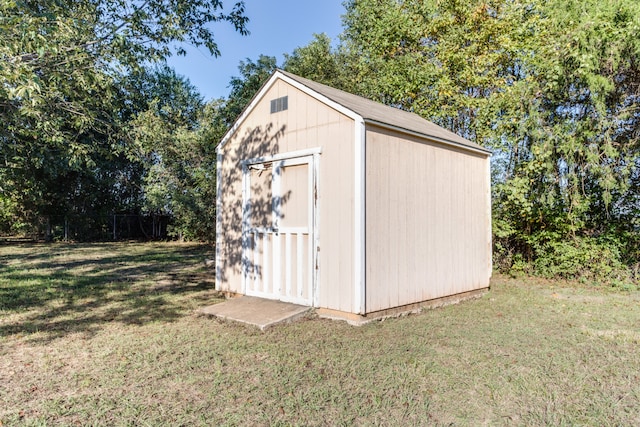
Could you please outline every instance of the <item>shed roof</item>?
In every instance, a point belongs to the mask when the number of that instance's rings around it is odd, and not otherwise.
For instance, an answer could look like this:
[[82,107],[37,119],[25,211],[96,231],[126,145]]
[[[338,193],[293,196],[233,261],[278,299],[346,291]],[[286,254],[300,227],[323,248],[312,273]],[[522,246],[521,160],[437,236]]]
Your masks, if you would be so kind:
[[287,77],[337,103],[361,116],[365,122],[396,128],[430,138],[468,147],[472,149],[490,153],[487,149],[431,122],[416,114],[385,105],[381,103],[331,87],[296,75],[282,70],[277,70],[276,73],[280,73]]

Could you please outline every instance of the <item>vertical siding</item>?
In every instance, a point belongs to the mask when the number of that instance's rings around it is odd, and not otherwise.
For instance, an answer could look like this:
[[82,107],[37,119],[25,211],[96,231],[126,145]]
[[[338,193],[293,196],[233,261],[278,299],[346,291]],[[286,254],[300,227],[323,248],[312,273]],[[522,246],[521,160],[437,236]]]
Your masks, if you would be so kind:
[[353,190],[354,186],[353,175],[354,153],[353,145],[354,121],[340,115],[337,123],[319,129],[318,139],[325,142],[320,160],[319,185],[319,231],[320,235],[319,272],[320,293],[319,302],[320,307],[350,312],[353,301],[353,235],[354,201]]
[[488,158],[459,150],[444,147],[375,127],[367,127],[366,161],[366,311],[370,312],[487,287],[490,274],[490,244],[487,240],[489,225],[487,164]]
[[[241,256],[242,206],[242,169],[239,163],[244,159],[271,155],[309,148],[322,147],[319,164],[318,200],[319,266],[318,282],[320,307],[346,311],[350,311],[353,301],[353,208],[354,121],[308,96],[285,82],[277,81],[269,90],[222,149],[220,207],[221,235],[217,236],[217,244],[220,251],[220,289],[225,291],[242,292]],[[288,110],[270,115],[270,100],[288,95]]]
[[289,166],[282,168],[281,183],[283,191],[282,197],[283,201],[281,208],[281,216],[280,227],[310,227],[309,220],[309,194],[308,177],[310,165],[304,164],[303,165]]

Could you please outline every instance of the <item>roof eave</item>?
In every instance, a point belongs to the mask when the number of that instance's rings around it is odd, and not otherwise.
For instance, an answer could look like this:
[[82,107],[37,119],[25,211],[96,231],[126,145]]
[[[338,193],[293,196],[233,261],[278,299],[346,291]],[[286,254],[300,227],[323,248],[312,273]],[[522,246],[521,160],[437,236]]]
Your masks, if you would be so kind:
[[491,151],[479,146],[477,148],[472,146],[424,133],[419,132],[383,122],[365,117],[364,120],[365,124],[369,124],[383,128],[396,131],[401,133],[436,142],[445,145],[484,155],[491,156],[492,152]]

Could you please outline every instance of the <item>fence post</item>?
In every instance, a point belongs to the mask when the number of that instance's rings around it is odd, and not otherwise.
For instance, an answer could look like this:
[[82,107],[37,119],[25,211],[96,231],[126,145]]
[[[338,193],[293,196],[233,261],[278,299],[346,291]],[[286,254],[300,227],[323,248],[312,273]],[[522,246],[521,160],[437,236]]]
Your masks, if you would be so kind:
[[64,241],[67,242],[68,240],[68,218],[65,214],[64,219]]
[[49,215],[47,215],[46,220],[45,240],[47,242],[53,241],[52,240],[51,221]]
[[116,238],[116,215],[114,212],[113,217],[113,239],[115,242]]

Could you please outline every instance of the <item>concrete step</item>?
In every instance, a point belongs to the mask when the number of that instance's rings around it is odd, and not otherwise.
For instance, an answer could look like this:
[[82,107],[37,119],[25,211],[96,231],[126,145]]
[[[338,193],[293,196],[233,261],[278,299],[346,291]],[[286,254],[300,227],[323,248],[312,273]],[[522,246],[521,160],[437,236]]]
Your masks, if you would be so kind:
[[282,323],[291,322],[301,318],[313,309],[309,307],[279,301],[247,296],[241,296],[227,300],[224,302],[205,307],[199,310],[200,314],[238,323],[254,326],[263,331],[268,328]]

